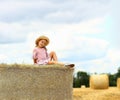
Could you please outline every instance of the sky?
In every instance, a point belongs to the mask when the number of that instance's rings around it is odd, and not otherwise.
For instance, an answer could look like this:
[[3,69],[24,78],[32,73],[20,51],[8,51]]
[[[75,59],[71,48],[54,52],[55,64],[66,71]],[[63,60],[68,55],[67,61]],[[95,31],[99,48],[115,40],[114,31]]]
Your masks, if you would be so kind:
[[120,0],[0,0],[0,63],[4,63],[11,64],[15,63],[22,64],[33,64],[32,55],[33,50],[35,46],[35,42],[36,38],[42,35],[48,36],[50,39],[50,44],[47,46],[48,52],[55,51],[57,55],[60,62],[69,63],[75,63],[75,72],[82,71],[93,73],[116,73],[120,64],[120,47],[119,45],[120,41],[119,36],[120,38],[120,13],[118,12],[120,8],[119,3],[120,5]]

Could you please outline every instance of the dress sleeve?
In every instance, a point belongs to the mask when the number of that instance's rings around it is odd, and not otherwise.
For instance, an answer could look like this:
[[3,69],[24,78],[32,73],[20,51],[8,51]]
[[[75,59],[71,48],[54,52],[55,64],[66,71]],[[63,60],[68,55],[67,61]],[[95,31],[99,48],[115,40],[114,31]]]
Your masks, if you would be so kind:
[[33,51],[33,57],[32,55],[33,59],[37,59],[37,50],[35,48]]

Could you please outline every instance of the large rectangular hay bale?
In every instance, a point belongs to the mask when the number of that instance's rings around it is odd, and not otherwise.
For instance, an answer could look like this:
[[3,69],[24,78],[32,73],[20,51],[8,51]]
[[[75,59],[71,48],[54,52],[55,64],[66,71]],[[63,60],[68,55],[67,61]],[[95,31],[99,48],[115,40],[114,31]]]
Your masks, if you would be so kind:
[[72,92],[73,74],[73,69],[69,69],[59,65],[47,65],[43,66],[27,65],[21,67],[21,65],[12,66],[6,65],[7,66],[3,65],[5,66],[3,67],[0,66],[0,100],[72,100]]
[[109,86],[109,79],[107,74],[102,74],[100,75],[91,75],[90,78],[90,88],[95,89],[107,89]]
[[119,88],[120,90],[120,78],[117,78],[117,88]]

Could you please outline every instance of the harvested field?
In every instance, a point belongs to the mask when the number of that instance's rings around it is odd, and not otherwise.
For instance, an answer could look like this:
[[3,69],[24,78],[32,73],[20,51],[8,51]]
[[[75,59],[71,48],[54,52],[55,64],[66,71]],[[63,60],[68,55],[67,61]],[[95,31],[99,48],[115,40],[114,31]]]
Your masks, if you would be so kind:
[[72,100],[120,100],[120,89],[119,89],[116,87],[110,87],[107,89],[97,89],[83,88],[74,88],[73,91],[73,97],[74,99]]

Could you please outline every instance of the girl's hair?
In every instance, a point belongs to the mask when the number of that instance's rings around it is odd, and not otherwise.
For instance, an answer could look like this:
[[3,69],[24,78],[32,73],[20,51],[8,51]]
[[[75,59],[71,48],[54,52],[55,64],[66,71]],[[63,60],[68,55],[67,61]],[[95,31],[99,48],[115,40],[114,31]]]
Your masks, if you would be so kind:
[[36,39],[35,44],[36,44],[36,48],[37,47],[40,40],[41,40],[43,39],[38,39],[40,38]]
[[[41,39],[37,39],[36,42],[36,46],[34,47],[37,47],[40,40],[43,40]],[[42,48],[46,48],[44,49],[47,50],[46,46]]]
[[41,36],[37,38],[35,42],[36,46],[38,46],[39,41],[42,40],[46,40],[47,41],[46,46],[48,45],[50,41],[48,37],[44,36]]
[[[40,40],[43,40],[41,39],[40,39],[36,41],[36,46],[34,47],[37,47]],[[44,48],[47,50],[46,45]]]

